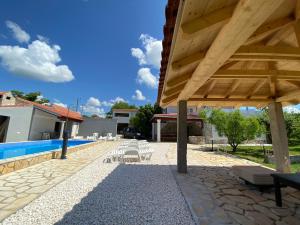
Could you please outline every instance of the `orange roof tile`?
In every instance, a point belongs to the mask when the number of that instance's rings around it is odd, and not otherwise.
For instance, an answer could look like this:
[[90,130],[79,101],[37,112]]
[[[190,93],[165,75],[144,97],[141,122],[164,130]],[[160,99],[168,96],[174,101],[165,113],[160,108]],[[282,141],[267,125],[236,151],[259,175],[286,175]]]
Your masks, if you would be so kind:
[[[18,100],[22,102],[22,103],[18,103],[19,106],[25,105],[24,106],[28,105],[32,105],[38,108],[43,109],[50,112],[55,114],[62,118],[66,119],[67,118],[71,120],[82,121],[83,121],[83,119],[80,113],[70,110],[67,108],[61,106],[55,105],[44,105],[34,102],[29,101],[21,98],[17,98]],[[22,104],[23,102],[25,104]]]

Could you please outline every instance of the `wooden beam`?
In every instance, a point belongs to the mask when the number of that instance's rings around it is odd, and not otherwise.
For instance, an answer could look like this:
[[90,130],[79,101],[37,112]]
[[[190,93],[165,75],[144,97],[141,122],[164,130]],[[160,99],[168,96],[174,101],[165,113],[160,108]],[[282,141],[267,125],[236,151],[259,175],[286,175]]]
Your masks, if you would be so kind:
[[300,97],[300,90],[297,90],[287,93],[284,95],[280,97],[278,97],[276,98],[276,102],[287,102],[295,99]]
[[290,17],[281,18],[274,21],[268,22],[259,27],[253,34],[245,43],[245,45],[249,45],[259,41],[263,39],[271,34],[284,28],[294,23],[295,20],[293,16],[288,16]]
[[248,92],[247,97],[248,98],[250,98],[264,86],[266,82],[266,79],[262,81],[260,80],[255,83]]
[[300,20],[297,20],[294,25],[294,29],[296,38],[297,40],[297,44],[300,48]]
[[299,81],[287,80],[281,80],[284,82],[288,84],[289,85],[291,85],[297,88],[300,88],[300,79]]
[[222,77],[226,78],[226,76],[229,76],[237,78],[249,78],[253,77],[262,78],[267,78],[267,76],[273,75],[285,77],[296,77],[300,78],[300,71],[296,71],[278,70],[219,70],[210,78],[222,78]]
[[182,25],[181,27],[184,39],[185,38],[190,38],[193,34],[198,33],[202,31],[204,31],[213,26],[220,26],[224,24],[229,21],[235,8],[235,5],[230,5],[232,6],[225,7],[214,11],[206,15],[202,16],[199,17],[193,20],[183,24]]
[[179,85],[169,89],[166,91],[164,93],[165,96],[168,96],[172,95],[177,94],[184,88],[185,84],[186,83],[183,83]]
[[188,74],[181,75],[174,78],[168,81],[167,81],[166,85],[167,83],[167,87],[172,87],[177,86],[183,83],[186,83],[187,81],[192,75],[191,73],[186,73]]
[[276,97],[276,84],[277,80],[276,77],[272,76],[269,76],[269,80],[268,78],[269,81],[270,93],[272,97]]
[[[300,71],[296,71],[276,70],[218,70],[210,79],[214,80],[223,79],[266,79],[270,76],[277,76],[278,81],[279,80],[300,80]],[[174,78],[167,82],[167,86],[168,88],[172,88],[185,84],[190,78],[192,74],[188,73]]]
[[226,91],[225,98],[229,98],[232,93],[237,89],[241,81],[242,80],[236,79],[232,82],[232,83],[229,89]]
[[206,97],[207,97],[207,96],[211,91],[214,87],[217,81],[216,80],[212,80],[203,93],[203,96]]
[[236,98],[237,99],[233,98],[191,98],[187,101],[192,102],[201,102],[222,103],[227,102],[236,104],[237,103],[241,104],[250,103],[268,103],[272,101],[272,99],[254,99]]
[[294,12],[294,15],[297,20],[300,19],[300,1],[298,0],[296,0],[296,4]]
[[281,29],[276,32],[266,43],[266,45],[270,46],[274,46],[284,39],[285,38],[287,37],[293,33],[293,25],[290,24]]
[[[241,46],[227,61],[274,61],[285,60],[283,61],[290,60],[300,60],[300,48],[291,47],[273,46]],[[172,69],[177,70],[185,66],[187,66],[193,63],[200,62],[205,56],[206,52],[198,52],[176,61],[172,63]]]
[[205,57],[205,52],[199,52],[192,54],[188,56],[178,60],[172,63],[172,68],[173,70],[177,70],[187,65],[191,65],[190,64],[198,62]]
[[162,103],[165,105],[176,100],[179,95],[178,93],[176,94],[175,94],[171,96],[167,97],[163,99],[162,98]]

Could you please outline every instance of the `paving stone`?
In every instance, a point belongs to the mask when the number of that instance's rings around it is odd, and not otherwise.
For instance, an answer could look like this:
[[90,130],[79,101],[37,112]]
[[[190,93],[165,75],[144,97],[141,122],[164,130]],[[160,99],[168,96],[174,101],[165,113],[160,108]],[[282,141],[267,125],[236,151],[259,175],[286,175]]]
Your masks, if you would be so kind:
[[291,216],[283,218],[283,220],[286,224],[291,225],[299,225],[300,219],[299,217],[297,218],[293,216]]
[[13,191],[0,191],[0,196],[5,197],[10,197],[15,195],[16,193]]
[[291,215],[292,213],[290,209],[278,208],[271,208],[271,211],[275,214],[279,216],[284,217]]
[[255,223],[243,215],[241,215],[236,213],[230,212],[228,212],[229,215],[240,224],[243,225],[255,225]]
[[24,187],[18,188],[15,190],[17,193],[21,193],[31,188],[27,186],[22,186]]
[[[17,199],[16,198],[14,195],[13,197],[9,197],[2,201],[1,203],[3,204],[6,203],[4,204],[9,204]],[[0,212],[2,210],[1,208]]]
[[252,211],[253,209],[254,208],[250,205],[244,204],[238,204],[237,206],[242,209]]
[[241,197],[242,193],[242,192],[238,190],[234,189],[222,189],[223,193],[231,195],[240,195]]
[[[102,143],[97,146],[88,149],[84,151],[79,151],[71,154],[67,161],[55,160],[51,160],[34,165],[33,166],[4,175],[0,176],[0,212],[2,212],[2,218],[0,214],[0,221],[15,210],[27,204],[54,185],[59,183],[67,177],[75,173],[89,163],[93,161],[98,157],[102,155],[118,143]],[[29,187],[30,184],[33,187]]]
[[8,216],[14,212],[10,210],[6,210],[2,209],[0,211],[0,221],[1,221]]
[[279,220],[280,218],[280,217],[271,212],[272,211],[268,208],[260,205],[254,204],[253,203],[253,208],[258,211],[262,213],[270,218],[274,220]]
[[246,212],[245,215],[250,219],[256,223],[258,224],[267,225],[272,225],[274,224],[273,220],[269,219],[267,216],[262,213],[253,211],[254,212]]
[[249,204],[253,204],[254,202],[251,198],[244,196],[225,196],[231,201],[233,201],[238,203]]
[[270,200],[266,200],[268,201],[259,202],[260,205],[265,206],[270,208],[275,207],[276,207],[276,205],[275,201]]
[[37,197],[37,195],[35,194],[31,194],[27,196],[22,198],[19,198],[14,201],[10,204],[3,208],[6,210],[9,210],[16,211],[20,208],[26,205]]
[[250,190],[245,190],[241,192],[243,193],[242,194],[249,197],[255,201],[255,202],[259,202],[267,200],[258,193],[254,191]]
[[234,212],[239,214],[243,214],[243,209],[237,207],[232,205],[226,204],[222,207],[222,208],[226,210]]

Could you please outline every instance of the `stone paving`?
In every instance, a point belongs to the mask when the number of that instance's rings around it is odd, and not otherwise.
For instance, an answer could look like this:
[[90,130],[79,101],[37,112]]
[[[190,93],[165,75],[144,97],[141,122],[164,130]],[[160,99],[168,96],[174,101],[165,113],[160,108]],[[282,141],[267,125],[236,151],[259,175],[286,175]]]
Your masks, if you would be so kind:
[[107,152],[113,148],[119,142],[102,142],[97,145],[68,155],[68,160],[63,160],[55,159],[48,161],[23,169],[0,176],[0,221],[12,214],[29,203],[54,186],[81,169]]
[[252,225],[256,224],[263,225],[300,225],[300,192],[290,188],[283,188],[283,208],[276,207],[274,193],[273,191],[262,193],[255,188],[247,185],[233,176],[231,166],[236,165],[257,165],[255,163],[229,155],[221,153],[207,152],[200,151],[196,145],[188,145],[188,174],[178,174],[176,171],[176,144],[171,144],[167,156],[172,168],[173,173],[190,208],[194,218],[198,224],[233,224]]

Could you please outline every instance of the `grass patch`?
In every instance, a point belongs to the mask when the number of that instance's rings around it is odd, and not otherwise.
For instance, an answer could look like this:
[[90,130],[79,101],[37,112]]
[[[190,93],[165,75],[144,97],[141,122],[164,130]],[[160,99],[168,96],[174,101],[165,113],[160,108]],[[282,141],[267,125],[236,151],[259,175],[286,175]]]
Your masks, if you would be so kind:
[[[232,152],[231,147],[227,146],[229,147],[226,147],[227,153],[238,156],[239,157],[245,159],[264,165],[268,167],[275,168],[275,165],[270,163],[265,163],[264,160],[264,152],[261,146],[238,146],[238,148],[236,152]],[[300,155],[300,145],[295,146],[289,147],[289,151],[290,155]],[[291,168],[292,172],[299,172],[300,170],[300,163],[293,163],[292,165],[291,163]],[[272,147],[268,146],[264,148],[267,151],[272,149]]]

